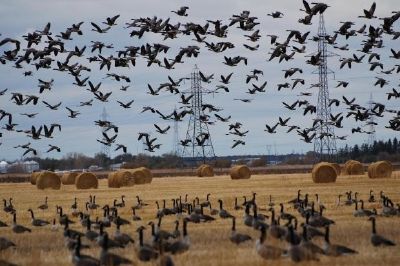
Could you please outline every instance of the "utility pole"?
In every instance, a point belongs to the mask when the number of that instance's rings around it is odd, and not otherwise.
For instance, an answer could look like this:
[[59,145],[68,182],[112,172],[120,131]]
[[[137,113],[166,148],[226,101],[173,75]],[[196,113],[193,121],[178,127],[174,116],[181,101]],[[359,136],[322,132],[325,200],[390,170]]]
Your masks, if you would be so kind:
[[334,126],[332,125],[330,120],[331,110],[329,103],[328,75],[329,73],[333,73],[333,71],[329,70],[327,66],[327,58],[334,55],[327,52],[327,47],[326,32],[323,13],[319,14],[318,43],[318,52],[320,55],[320,64],[318,65],[319,83],[319,87],[317,109],[317,119],[322,122],[317,124],[316,132],[317,134],[314,141],[314,150],[316,158],[316,161],[322,161],[324,160],[329,161],[333,160],[337,153],[335,133],[334,132]]
[[201,118],[206,116],[202,108],[203,104],[203,95],[214,92],[206,89],[201,86],[201,80],[198,68],[196,64],[194,69],[190,76],[191,84],[190,90],[182,93],[189,93],[194,96],[191,99],[191,111],[186,136],[186,140],[190,140],[189,144],[183,148],[182,157],[186,158],[190,158],[193,164],[200,162],[205,163],[208,161],[215,159],[215,155],[210,132],[209,133],[208,122]]

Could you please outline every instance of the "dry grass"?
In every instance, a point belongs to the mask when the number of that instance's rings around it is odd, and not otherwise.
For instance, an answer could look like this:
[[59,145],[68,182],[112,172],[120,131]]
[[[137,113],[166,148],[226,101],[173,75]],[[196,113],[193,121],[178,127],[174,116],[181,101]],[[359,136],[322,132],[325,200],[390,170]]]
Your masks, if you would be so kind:
[[[326,215],[338,223],[332,227],[332,243],[339,243],[356,249],[360,254],[354,256],[334,258],[320,256],[320,263],[305,263],[301,265],[396,265],[400,259],[400,236],[399,217],[377,219],[377,231],[393,240],[399,245],[392,248],[373,248],[369,241],[371,225],[365,218],[356,218],[352,217],[353,207],[335,207],[336,195],[350,190],[359,192],[361,198],[366,199],[371,188],[377,193],[382,190],[396,202],[400,202],[400,172],[394,172],[391,179],[372,180],[364,176],[339,176],[336,183],[322,184],[313,183],[310,174],[254,175],[251,179],[231,181],[229,176],[220,176],[201,179],[194,177],[155,178],[151,184],[115,189],[107,188],[107,180],[100,180],[98,190],[81,191],[69,186],[62,186],[60,191],[41,191],[28,183],[0,185],[0,195],[5,198],[13,197],[15,206],[18,211],[18,224],[30,225],[30,216],[26,210],[31,207],[35,210],[43,201],[45,196],[49,197],[49,210],[44,212],[36,210],[36,218],[52,219],[55,215],[55,204],[64,206],[64,210],[67,214],[75,196],[78,200],[78,206],[81,210],[91,194],[95,194],[97,203],[101,205],[112,203],[113,199],[125,194],[127,206],[118,212],[125,218],[131,217],[130,206],[136,203],[135,196],[138,195],[151,206],[137,212],[144,220],[122,228],[123,232],[130,233],[137,241],[136,227],[143,225],[155,217],[155,200],[171,199],[188,193],[191,200],[197,195],[203,201],[207,193],[211,193],[212,208],[217,208],[217,198],[223,199],[227,209],[238,218],[238,231],[250,234],[254,239],[258,237],[258,233],[244,226],[241,221],[242,211],[233,211],[234,196],[246,195],[250,197],[253,191],[258,193],[257,202],[264,208],[271,193],[276,203],[285,202],[295,197],[298,189],[302,189],[303,193],[309,193],[312,200],[315,193],[319,193],[321,200],[327,208]],[[254,241],[238,247],[230,243],[228,239],[230,231],[230,221],[218,219],[212,224],[189,224],[188,228],[192,245],[187,253],[172,257],[177,265],[296,265],[287,258],[272,262],[266,262],[257,255],[254,248]],[[13,234],[10,228],[0,228],[1,235],[10,239],[17,244],[17,249],[0,252],[0,258],[22,265],[71,265],[70,252],[65,248],[61,229],[57,232],[51,232],[49,228],[33,229],[33,233],[20,235]],[[133,244],[122,250],[114,250],[113,252],[123,255],[137,262]],[[163,222],[163,228],[170,231],[173,227],[174,217],[167,217]],[[100,251],[97,247],[82,251],[82,253],[98,256]],[[12,218],[1,211],[0,220],[10,223]],[[92,212],[92,219],[102,214],[100,210]],[[367,204],[366,208],[378,207],[378,204]],[[81,225],[73,225],[72,228],[82,230]],[[147,240],[151,230],[146,230],[145,236]],[[287,208],[288,213],[296,213],[292,208]],[[107,230],[112,234],[114,228]],[[167,201],[168,206],[172,203]],[[272,242],[268,237],[267,241]]]

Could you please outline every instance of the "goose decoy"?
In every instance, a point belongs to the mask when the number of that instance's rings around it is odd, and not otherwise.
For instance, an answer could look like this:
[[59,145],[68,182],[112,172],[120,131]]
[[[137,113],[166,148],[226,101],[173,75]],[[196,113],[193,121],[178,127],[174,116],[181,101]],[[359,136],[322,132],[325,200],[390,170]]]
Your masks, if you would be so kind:
[[150,245],[144,244],[143,237],[143,230],[146,229],[142,226],[140,226],[137,230],[137,231],[139,234],[139,245],[136,249],[137,257],[138,257],[140,261],[150,261],[158,258],[159,253],[155,250]]
[[266,228],[262,227],[260,227],[260,237],[256,242],[256,247],[255,247],[258,254],[260,256],[264,259],[270,260],[277,259],[281,258],[281,257],[286,251],[278,247],[273,246],[264,244],[264,243],[266,239]]
[[387,239],[382,236],[377,234],[376,231],[376,218],[373,216],[372,216],[368,218],[372,223],[372,232],[370,240],[373,245],[376,246],[395,246],[396,244],[392,241]]
[[233,217],[229,212],[224,209],[223,208],[223,202],[220,198],[218,201],[220,206],[219,215],[220,217],[224,219],[228,218],[232,218]]
[[120,230],[120,224],[117,224],[117,226],[116,230],[114,234],[114,240],[122,246],[125,246],[129,244],[130,243],[134,243],[134,241],[129,235],[125,233],[121,233]]
[[323,246],[324,254],[328,256],[333,256],[335,257],[343,255],[354,254],[358,253],[358,252],[350,248],[340,245],[334,245],[330,243],[329,236],[330,226],[328,225],[326,226],[325,227],[326,231],[325,232],[324,244]]
[[295,243],[294,233],[294,229],[292,225],[289,225],[288,230],[290,238],[290,244],[287,252],[292,261],[297,262],[312,260],[318,260],[316,253],[313,252]]
[[187,230],[187,224],[188,220],[184,218],[183,223],[183,235],[181,239],[174,242],[170,245],[169,250],[172,254],[178,254],[182,253],[186,251],[190,248],[190,239]]
[[132,261],[130,260],[115,254],[108,251],[109,245],[108,247],[108,242],[109,238],[107,233],[104,233],[102,247],[100,255],[100,265],[109,266],[116,266],[126,264],[132,264]]
[[34,226],[45,226],[51,223],[48,223],[50,222],[44,220],[38,219],[37,220],[34,216],[33,210],[32,209],[28,209],[28,210],[31,214],[31,224]]
[[234,244],[239,244],[252,239],[249,235],[238,233],[236,231],[236,219],[234,216],[232,219],[232,225],[231,234],[229,238],[231,242],[236,243]]
[[7,249],[10,247],[12,247],[16,246],[13,242],[4,237],[0,237],[0,251]]
[[16,212],[14,212],[13,215],[12,230],[14,233],[18,233],[31,232],[31,229],[28,228],[21,225],[17,224],[16,217]]
[[76,246],[74,247],[74,251],[72,257],[72,261],[75,266],[96,266],[100,265],[100,261],[97,259],[87,255],[84,255],[80,253],[81,245],[81,237],[79,236],[77,236],[76,242]]

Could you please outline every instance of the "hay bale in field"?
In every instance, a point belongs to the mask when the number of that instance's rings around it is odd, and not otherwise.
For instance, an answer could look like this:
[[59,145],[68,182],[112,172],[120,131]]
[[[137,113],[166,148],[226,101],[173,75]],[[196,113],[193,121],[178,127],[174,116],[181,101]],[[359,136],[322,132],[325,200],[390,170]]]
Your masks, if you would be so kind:
[[108,187],[111,188],[119,188],[120,186],[118,180],[117,182],[116,173],[118,172],[110,172],[108,175],[108,179],[107,177],[108,183]]
[[151,172],[148,168],[144,167],[140,167],[136,169],[141,170],[144,172],[144,173],[146,177],[145,179],[145,183],[151,183],[153,178],[153,176]]
[[64,173],[61,178],[61,181],[63,185],[74,185],[75,183],[75,181],[76,177],[80,174],[76,172],[66,172],[68,173]]
[[233,166],[230,171],[231,180],[232,179],[249,179],[251,175],[251,172],[248,166],[244,165],[236,165],[238,166]]
[[85,172],[78,175],[75,180],[75,185],[77,189],[85,189],[98,188],[98,181],[97,176],[93,173],[89,172]]
[[200,165],[197,170],[197,176],[200,177],[212,177],[214,176],[214,172],[213,168],[210,165],[206,164],[202,164],[204,165]]
[[338,177],[341,173],[341,168],[339,164],[337,163],[331,163],[334,168],[335,168],[337,175]]
[[36,185],[38,189],[45,189],[49,188],[58,190],[61,186],[61,182],[60,178],[56,173],[48,171],[44,171],[40,173],[36,180]]
[[346,162],[343,169],[345,174],[350,175],[363,175],[364,173],[364,169],[362,164],[358,161],[352,160],[350,160]]
[[391,163],[387,161],[380,161],[373,163],[368,166],[368,177],[371,178],[389,178],[391,177],[393,168]]
[[137,168],[135,169],[130,169],[130,171],[134,179],[135,186],[136,184],[140,184],[139,185],[148,183],[148,176],[147,176],[145,171],[142,170],[144,169]]
[[120,170],[114,173],[115,183],[116,187],[121,187],[126,186],[128,187],[133,186],[135,185],[135,181],[134,177],[132,173],[129,169],[123,169],[125,170]]
[[36,185],[36,183],[37,177],[42,173],[39,171],[35,171],[37,172],[32,172],[30,179],[30,181],[32,185]]
[[330,163],[326,162],[322,162],[315,165],[314,166],[312,172],[312,179],[314,183],[326,183],[335,182],[337,177],[337,171],[334,166]]

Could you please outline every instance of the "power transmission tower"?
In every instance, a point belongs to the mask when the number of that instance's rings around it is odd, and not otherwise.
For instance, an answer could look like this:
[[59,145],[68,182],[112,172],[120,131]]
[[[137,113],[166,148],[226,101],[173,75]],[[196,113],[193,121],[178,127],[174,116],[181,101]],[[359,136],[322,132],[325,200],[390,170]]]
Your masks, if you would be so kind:
[[[201,80],[198,68],[196,64],[193,72],[190,74],[191,86],[190,90],[182,93],[189,93],[194,96],[191,99],[191,113],[186,134],[186,139],[192,141],[186,146],[184,146],[182,153],[182,157],[191,159],[193,163],[199,162],[206,163],[207,160],[215,160],[215,155],[210,132],[209,133],[208,123],[200,118],[205,116],[202,108],[203,104],[203,94],[208,94],[214,92],[209,90],[205,89],[201,86]],[[198,139],[199,140],[204,140],[204,143],[199,143]]]
[[314,143],[314,151],[316,156],[316,160],[321,161],[325,160],[328,161],[333,160],[337,153],[336,140],[334,130],[334,126],[332,125],[330,120],[331,110],[329,103],[328,74],[333,73],[333,71],[329,70],[327,66],[327,58],[334,55],[327,52],[327,43],[326,36],[327,38],[323,14],[321,13],[319,17],[318,39],[318,54],[320,54],[320,64],[318,65],[319,83],[319,87],[317,109],[317,119],[322,122],[317,124],[316,132],[317,134]]
[[[376,140],[375,120],[375,119],[373,115],[370,115],[368,119],[368,121],[366,125],[368,126],[368,134],[367,145],[371,148]],[[370,99],[368,102],[368,106],[370,113],[373,108],[374,104],[373,100],[372,93],[370,95]]]
[[[102,144],[101,145],[101,153],[106,155],[106,157],[111,158],[110,151],[110,146]],[[102,121],[107,121],[108,117],[108,114],[105,107],[103,107],[103,109],[102,113],[100,117]],[[102,127],[101,132],[102,130],[102,134],[106,132],[107,128],[106,127]]]

